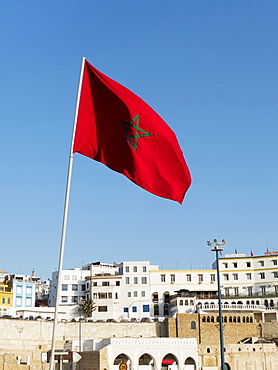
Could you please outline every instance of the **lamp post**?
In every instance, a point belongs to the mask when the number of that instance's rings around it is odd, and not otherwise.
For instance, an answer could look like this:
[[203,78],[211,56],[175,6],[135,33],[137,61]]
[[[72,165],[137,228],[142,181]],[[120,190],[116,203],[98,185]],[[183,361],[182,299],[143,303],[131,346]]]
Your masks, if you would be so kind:
[[221,370],[225,370],[224,348],[224,346],[223,327],[222,318],[222,306],[221,297],[220,280],[219,263],[218,252],[224,251],[223,250],[223,246],[227,243],[224,239],[220,242],[217,241],[217,239],[214,239],[212,244],[210,241],[207,241],[207,246],[211,247],[211,251],[215,251],[216,253],[216,260],[217,274],[218,294],[219,317],[219,323],[220,339],[221,359]]

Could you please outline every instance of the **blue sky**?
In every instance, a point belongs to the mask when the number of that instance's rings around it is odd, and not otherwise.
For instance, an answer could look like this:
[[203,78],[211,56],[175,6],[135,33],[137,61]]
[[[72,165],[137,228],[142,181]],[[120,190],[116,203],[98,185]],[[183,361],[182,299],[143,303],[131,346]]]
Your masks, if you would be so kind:
[[148,260],[167,269],[195,269],[210,268],[214,258],[205,242],[214,238],[227,239],[226,254],[235,252],[250,254],[251,249],[256,256],[277,249],[277,202],[278,114],[277,102],[278,92],[278,1],[224,1],[220,0],[198,1],[187,0],[159,1],[131,0],[25,1],[1,1],[0,6],[0,38],[1,58],[0,81],[1,132],[0,139],[2,151],[0,188],[1,192],[0,232],[1,258],[0,268],[12,273],[30,274],[34,267],[37,275],[48,278],[58,265],[62,218],[70,143],[81,60],[83,56],[99,70],[129,88],[150,104],[175,131],[192,174],[193,182],[182,205],[152,195],[100,164],[80,155],[75,155],[64,263],[64,268],[78,267],[82,264],[95,261],[110,262],[126,260]]

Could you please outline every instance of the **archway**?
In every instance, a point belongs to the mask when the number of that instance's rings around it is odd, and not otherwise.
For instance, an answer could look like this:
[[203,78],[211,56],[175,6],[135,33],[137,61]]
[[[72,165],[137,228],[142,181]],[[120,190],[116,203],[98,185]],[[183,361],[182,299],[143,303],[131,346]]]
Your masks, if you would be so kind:
[[184,364],[185,366],[183,367],[187,370],[196,370],[196,364],[195,360],[191,357],[189,357],[185,360]]
[[141,355],[138,361],[139,369],[142,370],[150,370],[154,368],[155,367],[155,363],[154,358],[150,355],[146,353],[142,354],[144,355]]
[[170,353],[163,357],[161,365],[161,370],[178,370],[178,361],[176,357],[172,354]]
[[121,353],[115,359],[114,358],[113,369],[118,370],[121,363],[123,363],[127,364],[127,368],[128,370],[131,369],[131,361],[129,357],[126,354],[122,353]]

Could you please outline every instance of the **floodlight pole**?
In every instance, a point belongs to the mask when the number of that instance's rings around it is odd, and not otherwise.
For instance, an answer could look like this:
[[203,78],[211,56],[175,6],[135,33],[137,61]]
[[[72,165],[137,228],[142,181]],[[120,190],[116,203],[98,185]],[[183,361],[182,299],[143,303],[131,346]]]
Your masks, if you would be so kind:
[[220,282],[219,261],[218,252],[222,252],[223,251],[223,247],[226,243],[227,242],[223,239],[220,243],[215,239],[214,239],[212,244],[210,241],[207,241],[207,245],[211,247],[211,251],[215,251],[216,253],[216,259],[217,275],[218,295],[219,316],[219,323],[220,339],[221,359],[221,370],[225,370],[225,366],[224,347],[223,324],[222,319],[222,310],[221,293]]

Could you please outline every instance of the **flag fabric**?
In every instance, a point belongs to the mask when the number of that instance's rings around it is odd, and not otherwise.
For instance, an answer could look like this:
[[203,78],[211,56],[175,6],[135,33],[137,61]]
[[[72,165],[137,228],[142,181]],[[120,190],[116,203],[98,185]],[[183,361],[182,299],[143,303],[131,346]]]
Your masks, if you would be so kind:
[[253,257],[254,255],[252,251],[250,251],[250,256]]
[[235,250],[235,254],[238,254],[238,252],[236,248]]
[[145,102],[131,91],[94,68],[89,62],[85,61],[79,104],[77,114],[76,128],[73,145],[73,153],[77,152],[83,155],[102,163],[111,169],[122,174],[139,186],[156,195],[182,203],[186,192],[191,184],[191,176],[175,134],[160,116]]

